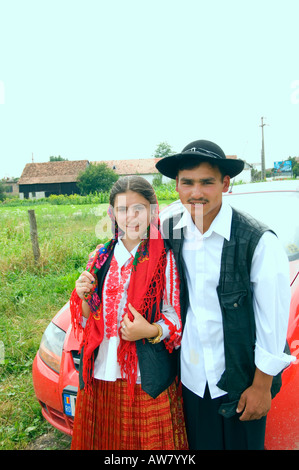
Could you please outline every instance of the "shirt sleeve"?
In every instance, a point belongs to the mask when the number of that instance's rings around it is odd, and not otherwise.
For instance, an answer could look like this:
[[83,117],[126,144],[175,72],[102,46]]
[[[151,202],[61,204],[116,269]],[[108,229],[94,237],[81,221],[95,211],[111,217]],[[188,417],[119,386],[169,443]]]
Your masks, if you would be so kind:
[[266,232],[261,238],[255,250],[252,262],[250,279],[253,293],[253,305],[255,317],[256,327],[255,365],[263,372],[272,376],[276,375],[291,363],[296,358],[284,353],[287,331],[289,315],[290,301],[291,297],[289,267],[288,259],[280,241],[272,232]]
[[182,328],[180,309],[180,302],[179,279],[177,268],[172,250],[169,250],[167,254],[166,279],[166,286],[164,290],[164,296],[162,310],[162,319],[157,323],[161,324],[163,331],[162,339],[163,339],[168,350],[179,347],[181,342]]

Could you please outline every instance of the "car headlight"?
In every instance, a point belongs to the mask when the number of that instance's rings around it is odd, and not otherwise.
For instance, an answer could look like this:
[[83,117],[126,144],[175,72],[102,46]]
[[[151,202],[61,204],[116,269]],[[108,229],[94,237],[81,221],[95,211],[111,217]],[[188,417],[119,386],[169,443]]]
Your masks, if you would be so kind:
[[64,341],[66,333],[52,322],[51,322],[46,329],[42,337],[39,350],[39,354],[42,360],[53,370],[59,374],[60,369],[61,359]]

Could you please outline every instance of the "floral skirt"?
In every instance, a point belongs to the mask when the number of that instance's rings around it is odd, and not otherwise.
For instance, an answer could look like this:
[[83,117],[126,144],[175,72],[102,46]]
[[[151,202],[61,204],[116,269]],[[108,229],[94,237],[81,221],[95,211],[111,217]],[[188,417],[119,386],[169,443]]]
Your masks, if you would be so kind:
[[140,385],[135,385],[134,402],[130,404],[127,391],[127,382],[122,380],[111,382],[94,380],[93,392],[87,394],[83,390],[79,391],[77,399],[72,444],[71,449],[76,450],[187,450],[188,447],[183,413],[181,391],[175,382],[155,399],[152,398],[142,390]]

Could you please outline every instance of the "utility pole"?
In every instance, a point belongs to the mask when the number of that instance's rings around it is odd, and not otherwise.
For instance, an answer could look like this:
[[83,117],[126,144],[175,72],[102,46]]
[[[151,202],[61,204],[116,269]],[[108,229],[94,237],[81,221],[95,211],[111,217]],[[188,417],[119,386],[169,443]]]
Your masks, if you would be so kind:
[[262,128],[262,141],[261,158],[261,180],[264,181],[265,179],[265,160],[264,143],[264,134],[263,127],[266,125],[263,121],[264,117],[261,117],[261,123],[260,127]]

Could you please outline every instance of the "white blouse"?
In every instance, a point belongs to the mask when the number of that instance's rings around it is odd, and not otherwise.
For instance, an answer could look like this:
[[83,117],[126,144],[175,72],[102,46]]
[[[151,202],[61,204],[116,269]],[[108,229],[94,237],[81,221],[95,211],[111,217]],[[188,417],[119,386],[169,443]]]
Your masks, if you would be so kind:
[[[104,335],[99,351],[94,364],[94,378],[107,381],[114,381],[121,377],[121,373],[119,364],[117,360],[117,349],[120,341],[119,334],[120,323],[122,319],[127,302],[127,292],[130,280],[131,274],[132,263],[138,247],[137,245],[130,253],[126,248],[120,238],[115,247],[110,266],[103,285],[103,295]],[[164,298],[162,308],[162,318],[159,322],[163,330],[163,335],[161,339],[165,341],[168,348],[175,348],[179,347],[181,339],[181,328],[179,298],[178,282],[178,275],[174,258],[172,251],[168,251],[167,255],[166,276],[166,286],[164,292]],[[137,383],[141,382],[139,366],[138,364]]]

